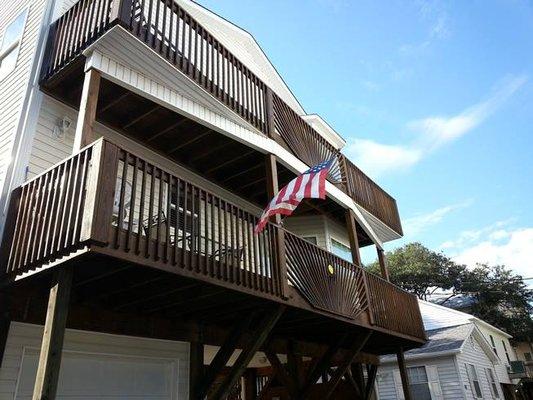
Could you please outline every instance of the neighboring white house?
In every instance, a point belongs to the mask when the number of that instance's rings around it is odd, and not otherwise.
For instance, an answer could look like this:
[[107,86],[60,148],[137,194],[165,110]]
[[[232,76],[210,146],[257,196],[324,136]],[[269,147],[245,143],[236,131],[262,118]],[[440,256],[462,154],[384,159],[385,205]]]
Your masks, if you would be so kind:
[[[510,335],[471,315],[431,303],[420,301],[420,307],[429,341],[423,347],[406,352],[405,357],[413,395],[415,400],[504,399],[513,399],[514,387],[507,371],[507,365],[517,359],[509,341]],[[377,398],[381,400],[390,400],[403,399],[401,381],[395,356],[385,356],[379,369],[377,381]]]

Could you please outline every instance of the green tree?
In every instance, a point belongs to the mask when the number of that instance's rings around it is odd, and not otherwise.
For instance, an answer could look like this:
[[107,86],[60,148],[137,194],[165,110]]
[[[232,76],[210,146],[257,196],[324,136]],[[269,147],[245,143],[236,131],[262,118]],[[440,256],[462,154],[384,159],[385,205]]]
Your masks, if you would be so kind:
[[[441,253],[435,252],[425,247],[419,243],[410,243],[387,253],[387,259],[389,267],[390,278],[393,283],[410,292],[416,294],[420,299],[427,300],[427,296],[440,288],[447,290],[453,290],[465,270],[464,266],[456,264],[448,257]],[[376,261],[367,267],[372,272],[378,274],[380,270],[379,263]]]
[[[533,335],[533,322],[531,317],[533,313],[533,292],[525,283],[522,276],[515,274],[505,266],[501,265],[492,266],[484,264],[479,264],[472,268],[457,264],[444,254],[433,251],[418,243],[411,243],[387,253],[387,257],[391,282],[412,293],[417,295],[420,299],[427,300],[428,296],[438,291],[445,291],[449,295],[440,303],[446,306],[451,299],[458,295],[468,295],[474,299],[468,309],[463,310],[513,335],[516,340],[526,340]],[[373,273],[380,274],[380,264],[376,261],[367,267]]]
[[515,274],[503,265],[492,266],[485,264],[478,264],[473,269],[465,270],[457,291],[472,296],[474,300],[469,312],[481,319],[513,335],[516,340],[528,340],[528,337],[533,337],[533,321],[531,317],[533,313],[533,291],[525,283],[522,276]]

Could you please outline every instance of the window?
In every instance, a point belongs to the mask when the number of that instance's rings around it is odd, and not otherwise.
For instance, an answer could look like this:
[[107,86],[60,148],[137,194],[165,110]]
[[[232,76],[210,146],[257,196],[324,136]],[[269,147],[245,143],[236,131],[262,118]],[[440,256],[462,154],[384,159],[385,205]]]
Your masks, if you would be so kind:
[[509,364],[511,363],[510,357],[508,352],[506,344],[504,340],[502,340],[503,347],[505,352],[506,357]]
[[528,352],[524,353],[525,362],[526,361],[532,361],[532,356],[530,352]]
[[421,400],[431,400],[431,393],[428,380],[426,369],[423,365],[422,367],[411,367],[407,368],[410,389],[414,399]]
[[482,398],[482,393],[480,383],[475,366],[472,364],[466,364],[467,372],[468,377],[470,381],[471,387],[473,393],[475,398]]
[[6,28],[3,35],[0,50],[0,80],[4,79],[8,74],[14,70],[17,60],[21,41],[27,14],[27,10],[25,10],[17,16]]
[[315,236],[304,236],[303,239],[315,245],[317,245],[317,237]]
[[498,352],[497,354],[497,348],[496,348],[494,339],[492,335],[489,335],[491,344],[493,351],[497,356]]
[[487,378],[488,382],[489,382],[492,394],[494,398],[498,398],[500,397],[497,386],[493,370],[489,368],[486,369]]
[[341,243],[334,239],[331,239],[332,252],[339,257],[344,259],[350,262],[353,262],[352,255],[350,247],[347,246]]

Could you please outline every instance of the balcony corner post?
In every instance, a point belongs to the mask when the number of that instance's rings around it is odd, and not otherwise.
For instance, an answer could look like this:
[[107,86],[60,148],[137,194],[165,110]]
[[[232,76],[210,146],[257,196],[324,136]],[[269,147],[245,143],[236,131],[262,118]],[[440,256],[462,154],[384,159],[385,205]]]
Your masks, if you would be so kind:
[[273,93],[271,88],[266,85],[265,93],[266,125],[266,130],[269,138],[273,139],[275,132],[274,110],[273,103]]
[[[279,276],[281,296],[284,298],[288,298],[288,279],[286,259],[285,236],[284,230],[279,226],[281,223],[281,215],[275,215],[275,222],[278,226],[276,228],[276,242],[275,246],[277,250],[276,255],[276,263],[279,267]],[[268,153],[265,158],[265,165],[267,180],[267,193],[269,201],[277,194],[279,190],[277,170],[276,157],[275,155]]]
[[100,72],[92,68],[85,72],[82,94],[80,104],[78,117],[75,134],[73,150],[74,153],[89,144],[94,140],[94,124],[96,117],[97,106],[101,79]]
[[94,243],[102,246],[107,245],[109,238],[109,232],[113,210],[115,185],[117,177],[118,165],[118,147],[111,143],[102,139],[93,145],[86,186],[87,187],[83,219],[81,228],[80,241]]
[[358,240],[357,229],[357,223],[355,217],[355,213],[350,209],[346,209],[345,214],[346,223],[349,239],[352,258],[353,263],[361,267],[361,262],[360,249]]
[[376,246],[379,263],[382,277],[386,280],[390,282],[390,276],[389,272],[388,265],[385,253],[383,249]]
[[112,3],[109,19],[111,26],[116,25],[120,25],[129,30],[132,20],[131,18],[132,16],[133,0],[113,0]]

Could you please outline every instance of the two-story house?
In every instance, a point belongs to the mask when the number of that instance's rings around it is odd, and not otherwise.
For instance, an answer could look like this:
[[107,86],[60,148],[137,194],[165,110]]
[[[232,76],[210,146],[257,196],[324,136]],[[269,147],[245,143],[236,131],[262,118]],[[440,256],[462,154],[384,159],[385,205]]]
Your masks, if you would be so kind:
[[[250,34],[189,0],[0,0],[0,178],[2,217],[0,316],[0,399],[142,398],[147,399],[370,398],[380,354],[396,353],[403,366],[403,351],[423,345],[426,339],[416,298],[389,283],[382,243],[401,237],[402,231],[396,201],[342,154],[343,139],[319,116],[307,114]],[[335,160],[328,176],[326,200],[306,200],[290,217],[273,219],[259,235],[252,231],[263,208],[282,186],[312,166],[327,160]],[[382,278],[361,269],[359,248],[374,245],[382,267]],[[409,398],[408,383],[403,372],[405,395]]]

